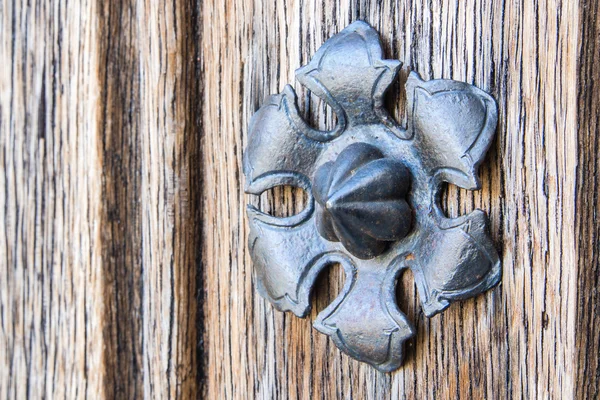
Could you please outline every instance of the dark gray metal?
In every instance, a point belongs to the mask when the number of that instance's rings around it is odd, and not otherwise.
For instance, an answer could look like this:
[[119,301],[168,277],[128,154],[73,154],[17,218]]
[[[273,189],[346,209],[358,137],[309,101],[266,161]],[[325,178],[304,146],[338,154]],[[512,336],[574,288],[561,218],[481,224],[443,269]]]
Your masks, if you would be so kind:
[[281,94],[271,96],[251,119],[249,141],[244,157],[246,192],[257,195],[274,186],[290,185],[302,188],[308,193],[308,206],[299,214],[284,219],[268,215],[249,205],[248,214],[250,225],[249,246],[256,271],[258,291],[279,310],[305,317],[310,309],[309,295],[316,278],[324,267],[339,262],[346,272],[346,285],[337,299],[317,316],[314,327],[331,337],[339,348],[356,359],[370,364],[382,371],[391,371],[402,365],[403,343],[416,332],[396,304],[396,280],[404,269],[412,269],[424,312],[429,317],[444,310],[453,301],[471,297],[496,285],[501,278],[501,266],[496,250],[487,233],[487,217],[481,209],[457,218],[446,218],[440,207],[440,189],[445,181],[470,190],[479,189],[477,168],[492,141],[497,121],[497,107],[492,97],[472,85],[450,80],[423,81],[415,71],[410,74],[406,83],[408,117],[406,127],[400,126],[384,109],[383,95],[395,78],[400,65],[398,60],[384,60],[377,32],[364,22],[358,20],[330,39],[319,49],[309,64],[296,71],[297,80],[327,102],[337,114],[338,124],[332,131],[320,131],[311,127],[300,117],[294,89],[288,85]]
[[353,143],[344,149],[334,162],[326,162],[317,170],[314,180],[314,196],[317,203],[316,217],[317,229],[324,238],[330,241],[340,241],[349,252],[360,259],[369,259],[383,253],[391,242],[398,241],[407,235],[411,226],[412,212],[406,200],[410,185],[410,172],[400,161],[385,157],[379,149],[366,143]]

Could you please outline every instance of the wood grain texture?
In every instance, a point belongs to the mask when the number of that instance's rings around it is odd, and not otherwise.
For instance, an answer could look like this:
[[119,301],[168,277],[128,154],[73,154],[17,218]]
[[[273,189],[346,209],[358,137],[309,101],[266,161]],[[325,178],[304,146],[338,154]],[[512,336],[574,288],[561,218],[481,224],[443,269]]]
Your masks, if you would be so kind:
[[[578,4],[572,1],[547,1],[527,2],[491,0],[385,1],[314,2],[293,0],[282,2],[205,2],[203,14],[204,132],[204,229],[205,283],[207,294],[205,305],[209,398],[570,398],[574,390],[574,368],[577,277],[575,239],[575,179],[578,149],[575,81],[577,72]],[[492,234],[503,259],[504,273],[501,287],[471,300],[454,305],[441,315],[427,320],[420,310],[410,275],[402,279],[400,305],[419,330],[415,341],[409,344],[405,367],[393,374],[383,374],[340,353],[331,341],[311,328],[311,322],[342,287],[342,273],[337,269],[321,280],[310,316],[304,320],[276,311],[256,293],[250,258],[246,248],[245,204],[250,201],[266,209],[290,210],[296,208],[297,193],[286,189],[259,201],[242,195],[241,163],[249,118],[269,94],[281,91],[286,83],[294,83],[293,70],[306,63],[326,39],[356,19],[364,19],[381,32],[387,56],[403,60],[406,68],[418,71],[425,78],[447,78],[470,82],[492,93],[499,103],[500,121],[497,138],[480,172],[484,189],[473,193],[450,187],[444,198],[448,214],[455,216],[481,207],[490,214]],[[313,97],[300,88],[300,100],[310,120],[321,127],[331,126],[333,116]],[[388,101],[398,117],[402,115],[403,95],[399,85]]]
[[576,357],[577,376],[576,397],[583,399],[600,398],[600,222],[598,218],[600,211],[600,198],[598,194],[600,174],[600,65],[598,61],[600,52],[600,1],[587,0],[582,2],[580,10],[580,56],[578,64],[578,159],[577,182],[577,213],[578,287],[578,293],[576,329]]
[[[600,272],[598,206],[600,67],[597,62],[600,36],[598,0],[490,0],[202,1],[0,0],[0,164],[0,316],[0,398],[440,398],[596,398],[600,392],[599,293]],[[417,326],[418,337],[407,345],[406,366],[392,374],[383,374],[340,353],[332,342],[310,326],[316,315],[332,301],[343,286],[343,270],[334,266],[319,279],[307,320],[278,312],[257,294],[246,239],[245,205],[248,201],[278,215],[298,212],[307,200],[297,190],[277,189],[256,199],[244,195],[241,162],[250,117],[267,96],[294,82],[293,70],[306,63],[325,40],[356,19],[366,20],[381,32],[386,55],[405,62],[400,82],[412,68],[427,78],[447,78],[470,82],[494,94],[501,114],[497,137],[480,171],[484,189],[476,193],[449,187],[443,197],[446,212],[454,217],[480,207],[490,214],[492,235],[504,263],[503,283],[491,292],[457,304],[430,320],[422,315],[410,272],[402,277],[398,290],[399,306]],[[317,98],[295,83],[306,119],[319,128],[331,127],[336,116]],[[405,95],[398,83],[387,100],[394,116],[402,120]]]
[[1,70],[0,124],[1,128],[0,220],[4,229],[0,231],[0,398],[195,398],[201,391],[200,313],[197,306],[201,297],[200,251],[201,191],[200,139],[198,29],[200,7],[196,2],[180,3],[160,1],[78,2],[56,1],[4,1],[0,4],[1,54],[6,64]]
[[85,0],[68,5],[60,1],[46,2],[0,1],[0,57],[3,63],[0,72],[0,276],[0,398],[78,398],[103,396],[102,326],[104,322],[100,225],[101,156],[98,151],[99,90],[96,67],[98,54],[95,49],[96,2]]
[[98,41],[101,57],[98,64],[101,93],[99,129],[102,160],[102,215],[102,219],[103,299],[105,306],[103,333],[105,379],[104,379],[105,393],[108,398],[137,398],[143,393],[143,369],[141,363],[143,356],[141,305],[143,283],[141,265],[141,218],[140,203],[141,181],[139,172],[142,168],[140,145],[141,137],[139,111],[140,103],[138,46],[135,2],[107,2],[99,5],[99,18]]
[[144,381],[144,396],[151,398],[194,398],[199,390],[200,382],[198,378],[197,291],[200,257],[200,197],[202,188],[200,174],[200,135],[198,122],[200,115],[198,63],[196,52],[196,7],[194,3],[160,2],[149,0],[137,3],[140,56],[139,60],[141,153],[141,198],[142,281],[142,334]]

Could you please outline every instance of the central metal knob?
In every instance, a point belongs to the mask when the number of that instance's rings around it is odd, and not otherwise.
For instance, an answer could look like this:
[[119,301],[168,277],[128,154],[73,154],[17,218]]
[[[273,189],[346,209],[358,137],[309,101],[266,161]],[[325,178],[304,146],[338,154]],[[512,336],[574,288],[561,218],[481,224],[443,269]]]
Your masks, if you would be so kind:
[[374,146],[363,143],[355,143],[343,150],[334,162],[325,163],[316,172],[313,187],[317,208],[316,222],[319,233],[327,240],[341,242],[348,251],[360,259],[369,259],[384,253],[390,243],[402,239],[409,233],[412,223],[412,210],[405,199],[410,189],[410,172],[401,162],[385,157],[381,151]]

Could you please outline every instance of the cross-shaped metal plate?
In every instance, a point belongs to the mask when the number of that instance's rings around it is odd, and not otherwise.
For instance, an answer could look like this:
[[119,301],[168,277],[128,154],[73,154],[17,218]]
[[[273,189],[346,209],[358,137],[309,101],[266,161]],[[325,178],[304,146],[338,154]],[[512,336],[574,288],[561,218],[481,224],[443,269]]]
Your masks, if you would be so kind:
[[497,121],[497,108],[492,96],[471,85],[451,80],[422,81],[417,73],[411,73],[406,83],[407,105],[407,127],[400,126],[388,113],[383,104],[384,94],[395,78],[401,62],[383,59],[378,33],[365,22],[357,21],[327,41],[317,52],[309,64],[296,71],[297,80],[329,104],[337,116],[337,126],[331,131],[315,130],[300,117],[294,89],[289,85],[279,94],[269,97],[251,120],[244,165],[248,193],[259,194],[272,187],[286,185],[300,187],[308,193],[308,206],[299,214],[284,218],[276,218],[248,205],[250,229],[249,246],[256,271],[258,291],[279,310],[305,317],[310,309],[309,294],[319,272],[332,263],[341,263],[346,273],[346,285],[337,299],[317,316],[315,327],[332,338],[338,347],[355,359],[368,363],[382,371],[392,371],[402,364],[404,342],[416,333],[396,303],[396,280],[403,269],[413,270],[424,313],[429,317],[447,308],[452,301],[468,298],[496,286],[501,276],[501,266],[497,252],[487,233],[487,217],[481,209],[457,218],[446,218],[440,207],[440,192],[444,181],[473,191],[479,188],[477,169],[493,138]]

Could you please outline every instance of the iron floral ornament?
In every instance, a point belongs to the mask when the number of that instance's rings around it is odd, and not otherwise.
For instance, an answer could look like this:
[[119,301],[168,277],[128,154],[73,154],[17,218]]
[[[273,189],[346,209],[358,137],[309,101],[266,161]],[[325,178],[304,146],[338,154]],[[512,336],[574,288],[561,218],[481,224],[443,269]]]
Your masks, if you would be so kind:
[[403,270],[412,269],[425,315],[430,317],[446,309],[452,301],[469,298],[495,286],[500,280],[501,264],[487,231],[487,217],[481,209],[457,218],[447,218],[440,208],[440,190],[445,181],[473,191],[480,188],[476,171],[492,140],[497,122],[497,107],[492,97],[472,85],[450,80],[423,81],[415,71],[408,76],[406,87],[408,116],[406,127],[399,125],[384,108],[383,95],[394,80],[401,62],[383,59],[378,33],[365,22],[357,21],[330,39],[319,49],[310,63],[296,71],[298,81],[324,100],[337,115],[337,126],[331,131],[315,130],[300,117],[295,90],[289,85],[279,94],[271,96],[252,118],[244,161],[247,193],[258,195],[274,186],[289,185],[299,187],[308,192],[308,206],[297,215],[281,218],[262,213],[250,204],[247,210],[250,225],[249,246],[256,272],[258,291],[279,310],[305,317],[310,309],[309,294],[320,271],[331,263],[341,263],[347,276],[342,293],[315,319],[315,328],[331,337],[338,347],[352,357],[387,372],[397,369],[403,362],[403,343],[415,334],[415,330],[396,304],[396,280]]

